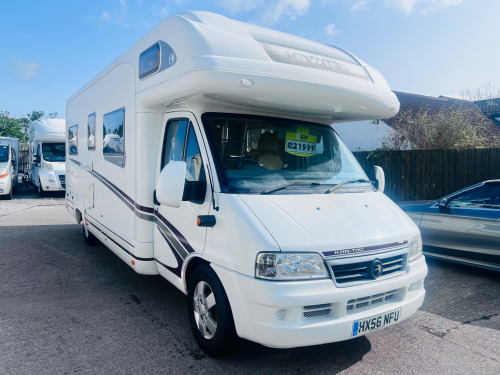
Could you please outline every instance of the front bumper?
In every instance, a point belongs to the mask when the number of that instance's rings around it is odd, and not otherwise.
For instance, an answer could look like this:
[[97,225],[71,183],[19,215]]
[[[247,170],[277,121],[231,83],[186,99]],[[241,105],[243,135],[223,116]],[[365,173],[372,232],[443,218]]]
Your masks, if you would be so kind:
[[12,187],[12,180],[10,174],[6,177],[0,178],[0,195],[5,195],[9,194]]
[[[240,337],[271,347],[286,348],[315,345],[347,340],[353,337],[353,322],[401,308],[399,322],[411,316],[422,305],[425,294],[423,282],[428,270],[423,255],[420,259],[409,265],[405,274],[392,278],[352,287],[336,288],[331,279],[312,281],[282,282],[266,281],[238,274],[227,269],[212,265],[226,291],[231,307],[237,332]],[[372,305],[351,310],[347,307],[350,300],[376,296],[396,290],[392,299]],[[316,315],[305,314],[309,308],[327,306],[322,314]]]
[[44,191],[65,191],[65,171],[41,171],[40,169],[39,176],[40,182]]

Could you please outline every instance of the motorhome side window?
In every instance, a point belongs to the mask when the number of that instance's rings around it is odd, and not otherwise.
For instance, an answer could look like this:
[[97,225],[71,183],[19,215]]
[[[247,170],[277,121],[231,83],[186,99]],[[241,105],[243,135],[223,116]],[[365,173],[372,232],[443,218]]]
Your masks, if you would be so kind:
[[203,203],[206,191],[206,177],[200,150],[192,124],[188,119],[176,119],[168,122],[164,142],[162,164],[162,168],[171,161],[186,161],[186,169],[187,167],[185,190],[183,198],[184,201],[190,201],[196,203]]
[[68,142],[68,150],[69,154],[77,154],[78,150],[78,125],[73,125],[68,128],[68,132],[67,136]]
[[106,155],[124,155],[124,141],[125,109],[124,108],[108,113],[103,116],[103,153]]
[[89,150],[94,149],[95,149],[95,127],[96,115],[95,113],[88,115],[87,134],[87,140],[88,148]]
[[140,54],[139,61],[139,78],[141,79],[146,77],[158,71],[160,66],[160,47],[158,43],[157,43],[152,46]]

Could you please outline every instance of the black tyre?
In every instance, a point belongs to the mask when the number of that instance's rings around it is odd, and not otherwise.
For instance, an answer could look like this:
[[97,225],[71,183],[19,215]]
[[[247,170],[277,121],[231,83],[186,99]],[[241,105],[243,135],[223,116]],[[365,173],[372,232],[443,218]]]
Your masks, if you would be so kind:
[[196,341],[201,349],[207,354],[214,357],[222,356],[229,353],[235,346],[237,339],[231,309],[226,294],[220,281],[214,271],[208,265],[201,265],[196,268],[190,278],[188,285],[188,306],[189,322]]
[[11,187],[9,194],[6,195],[6,199],[9,200],[11,200],[13,196],[13,188]]
[[39,197],[44,197],[46,195],[45,191],[44,191],[40,181],[39,181],[38,185],[37,190]]
[[82,225],[83,229],[83,234],[84,240],[87,245],[94,246],[99,244],[101,242],[90,232],[89,232],[85,225],[85,224]]

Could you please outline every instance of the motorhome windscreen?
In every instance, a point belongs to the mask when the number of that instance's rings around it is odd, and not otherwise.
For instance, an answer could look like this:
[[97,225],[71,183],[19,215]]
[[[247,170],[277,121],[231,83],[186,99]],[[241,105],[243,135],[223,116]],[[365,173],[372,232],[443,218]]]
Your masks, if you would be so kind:
[[[347,180],[367,180],[366,174],[330,126],[315,124],[284,119],[240,115],[208,114],[201,116],[216,160],[219,177],[224,191],[236,193],[266,193],[293,194],[302,193],[306,194],[323,193],[333,186]],[[371,189],[370,183],[358,182],[355,186]]]
[[8,162],[9,158],[9,146],[1,145],[0,146],[0,163],[3,163]]
[[66,156],[65,147],[65,143],[43,143],[42,147],[42,151],[43,159],[48,162],[65,162],[65,154]]

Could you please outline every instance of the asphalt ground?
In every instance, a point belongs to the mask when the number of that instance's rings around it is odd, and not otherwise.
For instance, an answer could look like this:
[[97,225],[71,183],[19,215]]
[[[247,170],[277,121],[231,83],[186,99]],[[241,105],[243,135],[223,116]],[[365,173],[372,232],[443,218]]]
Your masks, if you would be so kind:
[[267,348],[244,340],[231,356],[220,359],[209,358],[198,348],[190,332],[187,316],[185,296],[159,276],[143,276],[136,273],[104,246],[90,247],[83,242],[82,229],[66,211],[62,194],[38,199],[33,189],[19,189],[19,194],[10,201],[0,200],[0,375],[21,374],[250,374],[274,373],[289,374],[500,374],[500,273],[428,259],[429,273],[426,282],[427,295],[423,306],[413,317],[397,325],[348,341],[318,346],[284,350]]

